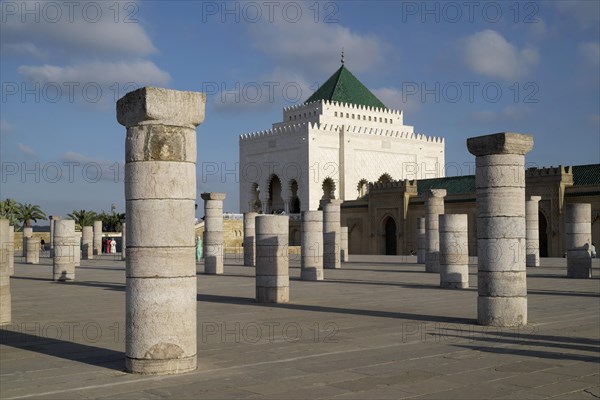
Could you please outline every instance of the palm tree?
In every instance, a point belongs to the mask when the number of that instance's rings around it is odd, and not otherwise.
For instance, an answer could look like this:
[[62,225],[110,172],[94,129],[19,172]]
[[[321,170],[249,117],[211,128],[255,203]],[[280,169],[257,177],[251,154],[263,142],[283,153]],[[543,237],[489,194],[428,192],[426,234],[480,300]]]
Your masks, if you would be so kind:
[[88,226],[92,226],[96,218],[96,213],[93,211],[87,211],[82,209],[78,211],[73,209],[73,212],[66,215],[71,219],[75,220],[75,223],[81,227]]
[[17,211],[17,220],[22,223],[24,228],[27,227],[31,227],[31,221],[37,222],[37,220],[42,219],[46,219],[46,214],[41,210],[40,206],[36,205],[28,204],[19,204]]
[[121,221],[125,219],[125,213],[117,213],[113,211],[112,213],[108,213],[103,211],[102,213],[97,215],[97,219],[102,220],[103,230],[109,232],[119,232],[121,229]]
[[18,223],[17,212],[20,204],[13,199],[8,198],[5,200],[0,202],[0,218],[9,219],[9,224],[18,227]]

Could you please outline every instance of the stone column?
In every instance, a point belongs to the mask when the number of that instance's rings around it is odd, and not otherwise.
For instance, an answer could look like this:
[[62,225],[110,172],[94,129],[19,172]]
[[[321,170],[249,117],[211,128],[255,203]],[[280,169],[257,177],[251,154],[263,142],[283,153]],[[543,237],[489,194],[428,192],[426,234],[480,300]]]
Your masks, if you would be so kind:
[[75,231],[73,238],[72,244],[74,249],[74,261],[75,267],[80,267],[81,265],[81,250],[82,236],[82,232],[80,231]]
[[14,246],[14,243],[9,243],[9,219],[0,219],[0,325],[5,324],[9,324],[11,321],[11,303],[10,280],[10,275],[8,262],[9,250],[10,247]]
[[288,251],[289,229],[289,217],[281,215],[260,215],[256,217],[256,301],[259,303],[285,303],[289,302],[289,264]]
[[566,204],[565,221],[566,246],[567,254],[567,277],[572,278],[592,278],[591,240],[592,234],[591,221],[591,204],[587,203],[582,203],[578,204]]
[[82,226],[82,258],[85,260],[89,260],[93,259],[93,226]]
[[75,252],[76,246],[74,246],[75,228],[75,220],[58,220],[55,222],[54,233],[54,246],[53,269],[53,281],[60,281],[75,280]]
[[33,235],[33,228],[31,227],[25,227],[23,228],[22,247],[22,256],[25,257],[27,256],[27,238],[32,237]]
[[467,214],[447,214],[439,216],[439,228],[440,248],[439,252],[440,268],[440,287],[445,288],[469,288],[468,251],[468,218]]
[[248,212],[244,213],[243,222],[243,227],[244,237],[243,242],[244,262],[245,266],[255,267],[255,219],[258,214],[254,212]]
[[223,260],[224,246],[223,223],[223,201],[225,198],[225,193],[219,193],[211,192],[209,193],[202,193],[201,196],[204,201],[205,218],[203,243],[205,250],[204,258],[205,260],[205,274],[223,274]]
[[129,93],[117,102],[117,120],[128,129],[125,144],[125,189],[127,224],[126,295],[126,370],[134,373],[155,374],[172,374],[195,370],[197,363],[197,326],[196,317],[197,295],[194,232],[196,193],[196,128],[204,119],[205,94],[146,87]]
[[426,263],[426,229],[425,218],[417,218],[417,263],[422,264]]
[[102,245],[103,247],[102,238],[102,221],[98,220],[94,221],[93,228],[93,255],[101,255],[102,253]]
[[323,215],[322,211],[305,211],[301,213],[301,280],[323,280]]
[[426,272],[439,273],[439,215],[444,214],[444,198],[446,195],[446,189],[431,189],[426,192],[427,199],[425,204],[426,218],[425,216],[426,232],[426,255],[425,266]]
[[14,275],[14,254],[15,250],[14,245],[15,237],[14,226],[10,225],[8,229],[8,243],[6,247],[8,262],[8,266],[9,274],[10,276]]
[[536,267],[540,266],[539,235],[539,201],[541,200],[541,196],[530,196],[530,199],[526,201],[526,267]]
[[348,227],[341,226],[340,231],[340,261],[343,262],[347,262],[348,260]]
[[525,154],[529,152],[533,146],[533,136],[511,133],[499,133],[467,139],[467,146],[470,153],[476,156],[476,185],[478,277],[478,322],[482,325],[505,326],[518,326],[527,324],[526,258],[525,191]]
[[50,248],[51,252],[54,247],[54,226],[56,221],[60,219],[60,216],[57,216],[53,215],[49,217],[50,223]]
[[38,238],[28,237],[26,241],[26,263],[31,264],[39,264],[39,258],[40,246],[41,244]]
[[121,231],[122,235],[121,242],[121,260],[126,260],[126,247],[127,249],[126,241],[126,237],[127,229],[126,222],[124,219],[121,223]]
[[321,200],[321,207],[323,211],[323,233],[324,237],[323,242],[323,267],[329,269],[337,269],[341,268],[340,258],[341,234],[341,222],[340,207],[342,202],[339,200],[330,199],[332,200]]

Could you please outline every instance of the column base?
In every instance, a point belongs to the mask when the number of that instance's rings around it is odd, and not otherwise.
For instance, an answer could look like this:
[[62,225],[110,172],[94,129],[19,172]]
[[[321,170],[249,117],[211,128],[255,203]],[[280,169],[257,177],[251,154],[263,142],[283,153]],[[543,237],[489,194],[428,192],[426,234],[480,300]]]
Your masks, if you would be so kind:
[[477,305],[478,323],[484,326],[498,326],[502,327],[523,326],[527,324],[527,297],[489,297],[479,296]]
[[197,367],[197,355],[189,357],[174,359],[138,359],[127,357],[125,362],[126,366],[126,371],[131,373],[159,375],[176,374],[194,371]]
[[440,286],[441,288],[452,289],[464,289],[469,288],[469,283],[467,282],[440,282]]
[[256,287],[256,302],[261,303],[289,303],[289,286],[284,287]]
[[314,269],[305,269],[301,270],[301,280],[310,281],[319,281],[323,280],[323,272],[321,269],[317,269],[313,268]]

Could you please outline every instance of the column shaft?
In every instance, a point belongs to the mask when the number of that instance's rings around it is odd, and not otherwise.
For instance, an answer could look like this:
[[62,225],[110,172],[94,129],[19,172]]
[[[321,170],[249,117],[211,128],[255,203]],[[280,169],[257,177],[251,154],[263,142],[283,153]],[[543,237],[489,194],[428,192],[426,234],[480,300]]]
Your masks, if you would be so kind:
[[422,264],[426,263],[426,229],[425,218],[417,218],[417,263]]
[[592,278],[591,240],[592,235],[591,220],[591,204],[587,203],[579,204],[566,204],[565,224],[567,259],[567,277],[572,278]]
[[539,196],[530,196],[530,199],[526,201],[526,267],[538,267],[540,264],[539,237],[539,202],[542,198]]
[[446,195],[446,189],[431,189],[426,193],[427,199],[425,204],[426,218],[426,255],[425,266],[426,272],[430,272],[435,273],[439,272],[439,215],[444,214],[444,198]]
[[304,211],[301,215],[301,280],[323,280],[323,215],[322,211]]
[[58,220],[55,222],[54,239],[53,274],[53,281],[60,281],[75,280],[75,248],[74,244],[75,230],[75,220]]
[[477,225],[478,283],[478,322],[482,325],[505,326],[518,326],[527,324],[526,253],[525,196],[525,154],[530,151],[533,145],[533,138],[529,135],[510,133],[500,133],[468,139],[467,144],[469,151],[476,156]]
[[14,244],[9,242],[9,219],[0,219],[0,325],[10,323],[12,318],[11,313],[11,308],[10,273],[8,264],[9,248],[14,246]]
[[195,370],[197,363],[197,343],[196,310],[197,298],[194,229],[196,194],[196,127],[204,120],[205,94],[146,87],[129,93],[117,102],[117,119],[127,130],[125,145],[125,190],[127,225],[126,294],[126,370],[134,373],[153,374],[172,374]]
[[340,258],[341,236],[341,221],[340,210],[341,200],[321,200],[321,206],[323,213],[323,244],[324,248],[323,255],[323,266],[327,269],[337,269],[341,268]]
[[204,229],[204,240],[203,244],[205,249],[204,260],[205,258],[205,274],[223,274],[224,237],[223,228],[223,201],[225,198],[225,193],[212,193],[202,193],[201,196],[204,201],[205,218]]
[[289,264],[288,251],[289,229],[289,217],[281,215],[260,215],[256,217],[256,301],[260,303],[285,303],[289,302]]
[[254,212],[248,212],[244,214],[243,225],[243,230],[244,236],[243,243],[244,265],[247,266],[254,267],[256,258],[255,253],[255,219],[258,214]]
[[439,252],[440,268],[440,286],[444,288],[469,288],[468,253],[468,219],[467,214],[447,214],[439,216],[439,226],[440,248]]

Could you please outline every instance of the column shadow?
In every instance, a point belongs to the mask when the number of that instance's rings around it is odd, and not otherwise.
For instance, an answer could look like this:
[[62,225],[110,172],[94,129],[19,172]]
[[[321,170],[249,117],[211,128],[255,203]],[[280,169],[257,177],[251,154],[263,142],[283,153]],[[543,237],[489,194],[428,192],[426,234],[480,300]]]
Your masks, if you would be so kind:
[[9,330],[6,327],[0,328],[0,344],[15,348],[47,355],[68,360],[105,368],[120,371],[124,371],[125,365],[125,354],[122,352],[84,344],[66,341],[65,340],[49,338],[28,333]]

